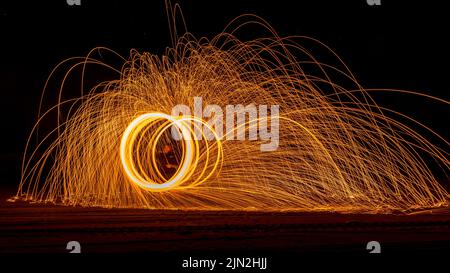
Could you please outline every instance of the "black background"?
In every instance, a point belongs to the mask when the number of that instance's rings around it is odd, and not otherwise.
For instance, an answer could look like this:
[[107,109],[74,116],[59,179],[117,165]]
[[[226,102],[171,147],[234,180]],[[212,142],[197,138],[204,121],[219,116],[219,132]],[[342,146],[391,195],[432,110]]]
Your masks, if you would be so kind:
[[[281,36],[302,35],[317,38],[335,50],[351,69],[365,88],[391,88],[413,90],[450,100],[447,82],[448,32],[449,21],[444,1],[394,1],[382,0],[382,6],[368,6],[365,0],[326,1],[322,0],[230,1],[197,1],[177,1],[181,6],[189,31],[197,37],[205,36],[210,38],[222,31],[228,22],[241,14],[250,13],[260,16],[269,22]],[[171,45],[164,1],[121,0],[103,1],[81,0],[81,6],[68,6],[65,0],[52,1],[1,1],[0,6],[0,68],[1,150],[0,159],[2,183],[17,184],[20,176],[20,162],[26,139],[36,119],[40,95],[46,79],[51,71],[60,61],[73,56],[85,56],[89,50],[97,46],[103,46],[113,49],[122,55],[127,56],[131,48],[156,54],[163,54],[166,47]],[[447,122],[448,110],[446,106],[425,99],[408,96],[385,95],[375,97],[382,105],[404,112],[431,126],[439,133],[448,138]],[[260,33],[251,32],[256,36]]]

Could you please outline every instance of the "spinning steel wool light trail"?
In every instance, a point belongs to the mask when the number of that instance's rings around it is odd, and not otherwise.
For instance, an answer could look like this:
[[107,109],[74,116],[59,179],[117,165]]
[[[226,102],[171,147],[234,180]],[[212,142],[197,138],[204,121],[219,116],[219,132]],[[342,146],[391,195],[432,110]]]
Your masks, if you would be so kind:
[[[362,88],[347,67],[332,50],[312,38],[302,37],[281,38],[261,19],[252,17],[270,31],[272,37],[245,41],[236,38],[233,31],[224,31],[211,40],[194,38],[190,33],[183,36],[162,57],[134,51],[119,71],[120,79],[104,83],[76,99],[62,100],[63,86],[60,91],[58,104],[41,115],[28,141],[17,198],[38,202],[53,202],[68,205],[168,209],[198,209],[316,210],[382,212],[439,207],[447,204],[449,195],[433,174],[429,162],[446,177],[449,169],[448,142],[423,125],[397,112],[378,106],[368,93],[377,91]],[[193,97],[201,97],[204,105],[254,105],[279,105],[279,117],[249,117],[243,126],[245,133],[278,123],[279,137],[276,149],[264,152],[259,148],[268,142],[263,139],[232,140],[219,136],[216,117],[206,118],[195,115],[171,115],[172,107],[181,104],[194,108]],[[58,126],[42,137],[36,129],[52,113],[58,113]],[[106,49],[94,49],[87,57],[69,60],[78,62],[67,73],[76,67],[94,64],[109,66],[94,57],[95,53]],[[333,58],[335,65],[323,63],[305,48],[307,44]],[[443,144],[439,147],[414,130],[414,126],[426,129]],[[172,127],[181,132],[181,140],[174,140],[170,133]],[[389,92],[421,95],[410,91],[383,90]],[[202,140],[192,137],[202,127]],[[36,146],[30,145],[35,136],[39,140]],[[450,102],[427,96],[446,105]],[[225,134],[236,134],[238,126]],[[63,106],[71,109],[65,115],[62,110]],[[401,121],[411,120],[413,127]]]

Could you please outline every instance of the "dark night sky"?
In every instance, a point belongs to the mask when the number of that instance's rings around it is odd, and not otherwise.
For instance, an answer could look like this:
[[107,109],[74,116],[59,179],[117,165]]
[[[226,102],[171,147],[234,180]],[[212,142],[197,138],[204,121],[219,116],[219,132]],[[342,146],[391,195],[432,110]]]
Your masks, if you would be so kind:
[[[448,34],[449,18],[444,7],[444,1],[419,1],[394,1],[382,0],[382,7],[368,6],[365,0],[325,1],[282,0],[270,1],[253,0],[247,1],[197,1],[180,1],[189,31],[198,37],[203,36],[212,37],[223,29],[230,20],[243,13],[253,13],[266,19],[282,36],[293,35],[302,35],[314,37],[329,45],[340,55],[364,86],[370,88],[392,88],[414,90],[450,100],[447,84],[446,65],[449,55]],[[26,138],[36,119],[39,97],[48,74],[57,63],[69,57],[86,55],[89,50],[97,46],[109,47],[126,57],[131,48],[162,55],[166,46],[170,46],[170,38],[163,0],[159,1],[126,0],[101,1],[81,0],[81,7],[69,7],[64,0],[54,1],[4,1],[0,2],[0,79],[2,96],[0,102],[2,114],[1,171],[2,183],[17,183],[19,178],[20,161]],[[390,96],[376,98],[384,105],[414,116],[430,125],[444,136],[449,137],[446,119],[448,108],[424,99]]]

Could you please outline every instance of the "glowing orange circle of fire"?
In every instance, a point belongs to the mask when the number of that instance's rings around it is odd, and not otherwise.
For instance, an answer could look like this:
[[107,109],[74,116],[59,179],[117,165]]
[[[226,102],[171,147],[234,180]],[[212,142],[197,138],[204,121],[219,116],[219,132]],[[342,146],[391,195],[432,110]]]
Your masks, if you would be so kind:
[[[199,142],[193,138],[194,132],[191,126],[191,121],[199,123],[209,129],[214,135],[217,147],[217,156],[211,168],[206,172],[208,164],[205,164],[203,170],[197,178],[190,186],[195,186],[201,183],[210,177],[219,166],[222,150],[221,142],[218,136],[212,128],[203,120],[193,117],[176,117],[158,112],[151,112],[139,116],[130,123],[125,130],[122,136],[120,146],[120,157],[124,172],[130,181],[141,188],[150,191],[163,191],[175,188],[189,179],[192,175],[199,161]],[[175,174],[163,183],[159,183],[140,174],[137,167],[134,159],[133,148],[140,132],[148,126],[157,121],[168,121],[169,125],[161,126],[154,132],[152,139],[152,144],[153,163],[156,165],[154,157],[157,143],[163,132],[171,126],[175,126],[181,133],[183,152],[182,160]],[[210,152],[207,145],[206,154],[206,161],[208,161]]]

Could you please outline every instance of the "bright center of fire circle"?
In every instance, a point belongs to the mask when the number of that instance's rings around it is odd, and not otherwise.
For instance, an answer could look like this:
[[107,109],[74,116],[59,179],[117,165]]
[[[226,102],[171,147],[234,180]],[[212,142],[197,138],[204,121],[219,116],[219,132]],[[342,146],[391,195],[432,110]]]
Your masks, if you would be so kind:
[[[219,166],[220,160],[222,153],[222,145],[220,140],[216,133],[205,121],[192,117],[176,117],[158,112],[153,112],[140,115],[136,118],[128,125],[123,134],[120,145],[120,158],[125,173],[129,180],[141,188],[150,191],[162,191],[173,189],[189,179],[193,175],[196,168],[199,164],[200,144],[198,140],[195,140],[192,124],[196,127],[203,126],[213,133],[215,140],[214,145],[210,145],[203,143],[204,148],[202,152],[206,159],[202,162],[203,168],[196,175],[195,180],[188,186],[195,186],[203,182],[211,176]],[[158,171],[156,160],[155,161],[157,144],[164,132],[173,126],[177,128],[181,137],[182,154],[180,163],[174,175],[168,179],[164,178]],[[135,148],[136,144],[141,144],[141,140],[149,130],[151,135],[147,136],[150,149],[151,159],[140,154],[139,150]],[[153,172],[158,174],[162,181],[157,181],[151,176],[141,172],[146,167],[142,164],[149,161],[154,165]],[[216,156],[211,156],[211,150],[216,151]]]
[[[123,168],[126,174],[130,180],[140,187],[152,191],[163,191],[174,187],[184,180],[185,180],[192,163],[194,151],[193,152],[194,144],[190,137],[190,130],[187,124],[169,115],[162,113],[155,112],[141,115],[132,121],[125,130],[121,140],[120,149],[120,156]],[[184,154],[183,159],[175,175],[162,184],[150,180],[143,177],[139,172],[134,159],[134,145],[138,138],[138,136],[143,129],[159,121],[169,121],[171,125],[176,126],[180,131],[182,136],[184,147],[183,152]],[[157,137],[152,140],[156,143],[164,130],[167,130],[167,126],[160,126],[154,134]],[[155,150],[157,145],[152,145]],[[152,154],[156,154],[153,150]]]

